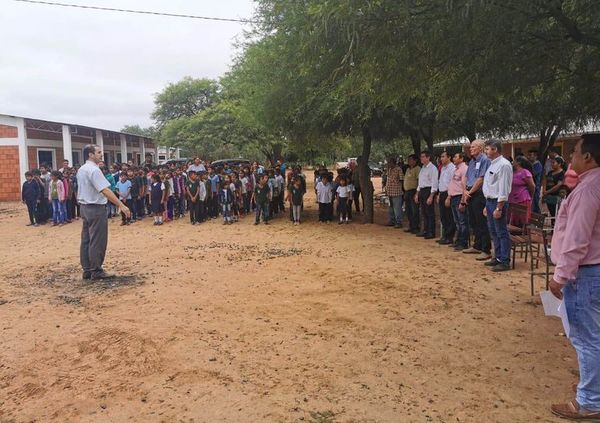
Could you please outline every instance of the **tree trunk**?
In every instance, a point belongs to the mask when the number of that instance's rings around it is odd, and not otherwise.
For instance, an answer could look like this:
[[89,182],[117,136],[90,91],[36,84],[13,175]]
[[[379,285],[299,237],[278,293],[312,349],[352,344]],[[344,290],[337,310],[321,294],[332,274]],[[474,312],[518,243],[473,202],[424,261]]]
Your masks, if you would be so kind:
[[542,164],[546,161],[550,148],[552,148],[562,129],[562,124],[559,123],[555,125],[554,124],[542,129],[540,132],[540,141],[538,149],[538,153],[539,159]]
[[421,152],[421,138],[417,131],[410,131],[410,137],[413,149],[414,154],[417,156],[417,162]]
[[359,176],[364,204],[364,212],[363,223],[373,223],[374,219],[374,211],[373,186],[371,181],[368,163],[370,156],[372,140],[372,135],[368,126],[364,126],[362,131],[363,139],[362,153],[358,164],[359,170]]

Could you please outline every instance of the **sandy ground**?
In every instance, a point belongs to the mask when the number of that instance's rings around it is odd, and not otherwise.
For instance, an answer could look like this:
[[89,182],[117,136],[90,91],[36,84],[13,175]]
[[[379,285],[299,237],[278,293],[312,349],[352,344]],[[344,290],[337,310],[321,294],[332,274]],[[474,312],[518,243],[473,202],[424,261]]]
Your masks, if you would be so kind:
[[408,422],[512,422],[555,421],[548,410],[549,403],[571,398],[570,385],[576,378],[577,361],[558,320],[544,317],[541,305],[529,295],[528,267],[520,259],[516,271],[495,275],[474,262],[473,258],[382,225],[385,221],[384,209],[377,209],[377,225],[319,225],[313,200],[307,199],[306,222],[297,228],[281,217],[270,226],[253,226],[250,218],[229,227],[216,220],[193,228],[186,219],[155,228],[149,219],[125,228],[112,221],[106,268],[125,276],[113,283],[82,283],[78,266],[79,221],[61,228],[27,228],[25,207],[17,204],[0,204],[0,422]]

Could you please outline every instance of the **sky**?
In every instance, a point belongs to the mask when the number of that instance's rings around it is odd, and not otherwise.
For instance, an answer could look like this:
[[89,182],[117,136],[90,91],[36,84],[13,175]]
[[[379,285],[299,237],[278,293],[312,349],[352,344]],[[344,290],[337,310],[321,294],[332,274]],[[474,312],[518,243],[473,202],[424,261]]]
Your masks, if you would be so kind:
[[[22,3],[11,0],[0,0],[0,113],[90,126],[103,129],[118,130],[127,124],[151,125],[154,94],[160,91],[169,83],[176,82],[185,76],[216,79],[227,71],[237,51],[234,44],[250,26],[246,24],[88,10]],[[253,18],[253,0],[58,0],[64,3],[229,18]]]

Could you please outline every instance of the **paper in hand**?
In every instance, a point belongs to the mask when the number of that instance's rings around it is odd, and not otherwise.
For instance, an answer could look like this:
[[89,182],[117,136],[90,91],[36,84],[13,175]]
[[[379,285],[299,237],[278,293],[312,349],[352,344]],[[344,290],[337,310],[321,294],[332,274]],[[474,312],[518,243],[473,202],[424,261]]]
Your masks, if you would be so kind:
[[566,336],[569,337],[570,331],[570,327],[566,310],[566,307],[564,303],[564,300],[560,300],[554,296],[551,292],[547,290],[548,291],[541,291],[540,295],[544,310],[546,316],[556,316],[561,318]]

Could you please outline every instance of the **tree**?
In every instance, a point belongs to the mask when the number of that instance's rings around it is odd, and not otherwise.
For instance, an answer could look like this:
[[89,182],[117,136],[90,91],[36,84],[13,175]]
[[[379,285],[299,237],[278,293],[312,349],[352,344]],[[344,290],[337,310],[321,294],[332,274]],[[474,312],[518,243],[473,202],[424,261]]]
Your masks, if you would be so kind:
[[186,77],[179,82],[168,84],[162,92],[155,94],[155,106],[152,116],[156,123],[159,130],[171,120],[187,117],[192,117],[197,113],[213,104],[219,92],[219,86],[216,81],[208,79],[195,79],[190,77]]
[[156,129],[152,126],[144,128],[137,124],[132,125],[126,125],[119,131],[130,134],[137,135],[149,138],[156,138]]

